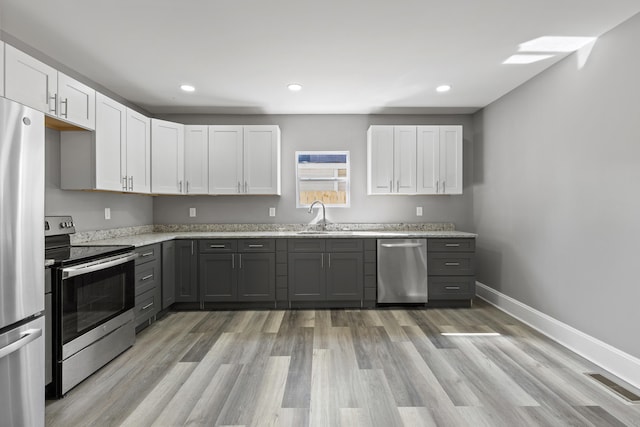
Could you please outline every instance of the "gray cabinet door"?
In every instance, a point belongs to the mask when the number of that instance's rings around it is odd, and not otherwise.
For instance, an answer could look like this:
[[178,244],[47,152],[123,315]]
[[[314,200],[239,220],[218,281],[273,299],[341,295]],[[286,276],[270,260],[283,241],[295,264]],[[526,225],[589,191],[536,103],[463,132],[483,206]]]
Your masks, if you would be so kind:
[[289,253],[288,258],[288,269],[289,299],[292,301],[322,301],[326,299],[325,271],[324,270],[324,253]]
[[175,241],[169,241],[162,243],[162,309],[165,309],[172,305],[175,301],[176,268],[175,269],[176,260]]
[[275,253],[242,253],[238,255],[238,272],[237,297],[239,301],[275,301]]
[[237,256],[234,254],[201,254],[199,259],[200,267],[200,273],[199,280],[201,292],[201,301],[208,302],[237,301],[237,271],[236,260]]
[[195,241],[191,240],[177,240],[175,243],[175,270],[175,302],[198,302],[198,283],[196,279],[197,275],[197,258],[195,254]]
[[363,256],[362,252],[356,252],[346,253],[330,253],[326,254],[325,262],[326,268],[326,300],[362,300],[364,284],[364,277]]

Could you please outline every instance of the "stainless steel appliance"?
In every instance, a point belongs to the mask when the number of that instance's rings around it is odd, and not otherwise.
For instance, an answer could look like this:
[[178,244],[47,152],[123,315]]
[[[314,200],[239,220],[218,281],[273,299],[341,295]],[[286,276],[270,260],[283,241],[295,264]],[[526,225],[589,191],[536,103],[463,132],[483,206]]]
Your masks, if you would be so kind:
[[377,244],[377,274],[378,278],[377,287],[377,303],[424,303],[428,302],[427,246],[426,239],[378,239]]
[[53,362],[53,381],[47,390],[50,397],[61,397],[94,372],[134,344],[135,338],[134,313],[135,283],[135,254],[132,246],[75,246],[70,244],[70,234],[76,232],[71,216],[59,217],[45,217],[45,258],[53,260]]
[[42,113],[0,97],[0,331],[0,426],[44,426],[44,340],[42,336],[44,327],[44,240],[41,226],[44,213],[44,117]]

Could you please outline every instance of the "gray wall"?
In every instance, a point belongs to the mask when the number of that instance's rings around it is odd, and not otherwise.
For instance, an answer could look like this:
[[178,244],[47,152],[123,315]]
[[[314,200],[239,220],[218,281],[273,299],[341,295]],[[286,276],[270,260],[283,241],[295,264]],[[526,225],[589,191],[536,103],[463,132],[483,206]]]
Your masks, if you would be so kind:
[[640,38],[640,14],[598,39],[592,51],[573,55],[474,115],[474,224],[478,234],[479,280],[491,287],[636,357],[640,357],[639,324],[640,278],[635,270],[640,259],[640,201],[638,186],[640,182],[640,60],[637,43]]
[[[86,231],[153,224],[153,206],[152,197],[148,196],[101,192],[75,191],[65,191],[60,189],[60,132],[52,129],[46,128],[45,136],[45,215],[72,215],[76,224],[77,231]],[[111,209],[111,220],[104,220],[104,211],[107,207]]]
[[[305,210],[296,208],[295,187],[295,150],[349,150],[351,157],[351,208],[327,208],[328,221],[345,223],[366,222],[390,223],[399,222],[454,222],[458,229],[467,230],[472,227],[472,209],[473,197],[470,185],[473,174],[473,142],[472,117],[468,115],[297,115],[168,115],[161,118],[187,124],[276,124],[280,126],[282,135],[282,196],[163,196],[154,198],[154,220],[156,224],[191,223],[307,223],[315,218]],[[455,196],[366,196],[366,131],[371,124],[462,124],[464,128],[464,194]],[[188,218],[189,207],[196,207],[198,217]],[[417,205],[423,207],[423,216],[418,218],[415,214]],[[276,207],[276,217],[272,218],[268,216],[269,207]]]

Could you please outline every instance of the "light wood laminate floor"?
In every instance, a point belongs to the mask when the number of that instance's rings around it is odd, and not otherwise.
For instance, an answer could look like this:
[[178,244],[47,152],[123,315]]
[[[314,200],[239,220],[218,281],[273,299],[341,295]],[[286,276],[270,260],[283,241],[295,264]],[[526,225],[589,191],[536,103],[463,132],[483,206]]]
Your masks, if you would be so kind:
[[[616,426],[640,425],[640,405],[627,403],[584,374],[598,370],[592,364],[482,301],[476,301],[472,309],[303,310],[259,311],[172,312],[138,335],[136,345],[71,391],[63,400],[47,402],[46,417],[48,426],[334,426]],[[467,337],[446,337],[441,332],[499,332],[499,336]]]

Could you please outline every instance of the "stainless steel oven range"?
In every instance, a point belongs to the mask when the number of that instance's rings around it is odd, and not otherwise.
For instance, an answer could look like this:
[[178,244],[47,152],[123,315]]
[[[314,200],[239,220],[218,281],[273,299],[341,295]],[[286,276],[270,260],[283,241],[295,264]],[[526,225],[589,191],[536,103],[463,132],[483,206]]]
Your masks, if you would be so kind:
[[133,345],[135,338],[134,316],[133,312],[135,279],[133,246],[110,246],[70,245],[70,235],[76,231],[71,216],[59,217],[45,217],[45,258],[53,260],[52,273],[52,296],[53,302],[52,325],[52,382],[47,388],[47,396],[59,398],[94,372]]

